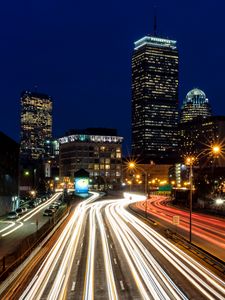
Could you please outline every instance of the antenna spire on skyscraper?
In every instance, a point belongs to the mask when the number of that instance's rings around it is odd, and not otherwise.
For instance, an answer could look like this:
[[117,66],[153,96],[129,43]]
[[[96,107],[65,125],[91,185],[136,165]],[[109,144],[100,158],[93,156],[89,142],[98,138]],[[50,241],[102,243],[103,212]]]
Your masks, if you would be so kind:
[[154,31],[153,32],[154,36],[157,36],[157,20],[156,7],[154,7],[154,23],[153,27],[154,25],[153,29]]

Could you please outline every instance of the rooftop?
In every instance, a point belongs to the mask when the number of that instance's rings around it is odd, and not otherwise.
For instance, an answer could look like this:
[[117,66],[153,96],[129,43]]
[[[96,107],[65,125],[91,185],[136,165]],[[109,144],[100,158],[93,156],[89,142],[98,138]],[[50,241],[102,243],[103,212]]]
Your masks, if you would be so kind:
[[135,42],[134,43],[135,47],[134,49],[136,50],[145,45],[147,45],[159,47],[163,47],[168,48],[175,49],[177,48],[176,43],[178,43],[174,40],[173,40],[162,38],[157,37],[153,36],[146,36],[140,39]]

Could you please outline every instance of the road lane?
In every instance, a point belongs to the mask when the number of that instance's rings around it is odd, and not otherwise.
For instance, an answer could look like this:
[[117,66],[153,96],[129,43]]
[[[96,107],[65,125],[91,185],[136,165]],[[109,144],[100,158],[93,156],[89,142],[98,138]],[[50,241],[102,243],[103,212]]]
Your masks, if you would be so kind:
[[[192,242],[201,247],[212,254],[225,261],[225,220],[221,218],[216,217],[193,212],[192,217]],[[152,195],[151,198],[147,202],[147,206],[148,212],[152,218],[168,227],[172,228],[173,230],[177,230],[187,238],[189,237],[189,222],[190,218],[189,216],[189,212],[175,207],[168,206],[167,197],[163,196],[156,196]],[[179,226],[176,229],[173,223],[173,216],[178,215],[180,218]],[[138,202],[135,206],[145,212],[146,207],[146,203],[145,202]]]
[[127,205],[135,201],[144,201],[141,197],[133,195],[131,201],[129,195],[124,199],[96,201],[97,194],[86,201],[79,204],[56,242],[33,277],[29,284],[25,287],[23,292],[19,299],[24,300],[48,299],[55,300],[73,299],[74,297],[78,300],[83,299],[87,300],[92,299],[147,299],[158,300],[181,299],[185,300],[190,299],[225,299],[225,285],[223,281],[184,252],[176,247],[141,220],[126,210]]
[[[1,237],[4,237],[9,235],[13,233],[19,229],[26,224],[27,220],[28,221],[39,214],[41,212],[48,206],[53,202],[57,200],[61,197],[62,193],[60,192],[61,193],[57,193],[50,198],[50,199],[33,209],[27,212],[22,216],[17,219],[17,220],[6,226],[0,230]],[[37,220],[35,219],[34,219],[35,221]]]

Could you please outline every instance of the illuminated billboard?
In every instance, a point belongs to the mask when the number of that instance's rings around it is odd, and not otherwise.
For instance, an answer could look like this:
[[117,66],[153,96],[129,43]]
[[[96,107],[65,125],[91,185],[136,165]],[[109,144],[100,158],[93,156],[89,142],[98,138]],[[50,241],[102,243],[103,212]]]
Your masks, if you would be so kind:
[[90,178],[81,178],[77,177],[76,179],[75,177],[75,193],[88,193],[89,179]]

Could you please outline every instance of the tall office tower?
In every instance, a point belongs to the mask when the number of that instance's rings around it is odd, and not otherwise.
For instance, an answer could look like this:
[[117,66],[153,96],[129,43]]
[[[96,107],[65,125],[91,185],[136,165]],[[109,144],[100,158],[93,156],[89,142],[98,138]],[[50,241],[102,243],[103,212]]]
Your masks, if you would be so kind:
[[183,123],[191,121],[195,118],[206,118],[211,116],[212,114],[211,106],[210,105],[208,99],[207,99],[205,94],[202,90],[195,88],[188,92],[182,106],[181,110],[181,114],[180,123]]
[[21,94],[21,147],[20,151],[21,153],[21,158],[35,160],[42,158],[44,154],[45,144],[45,139],[51,139],[52,135],[52,102],[51,98],[47,95],[35,92],[28,92],[26,91]]
[[172,162],[178,145],[178,135],[177,131],[178,119],[178,53],[176,41],[161,38],[153,36],[146,36],[135,42],[135,46],[132,59],[132,154],[140,160],[147,161],[152,160],[157,163]]

